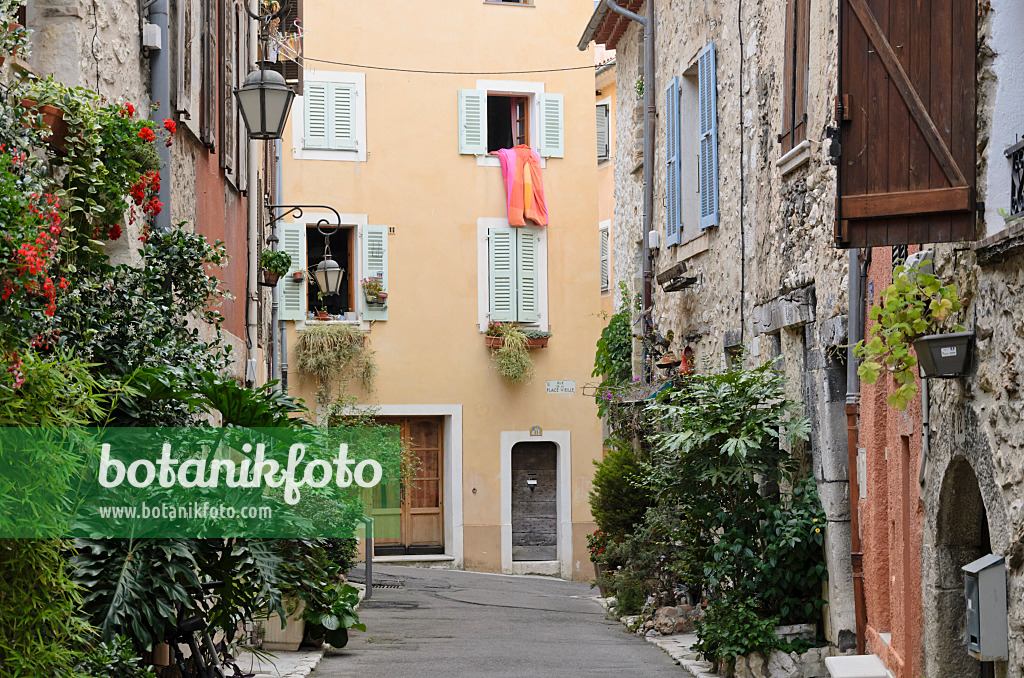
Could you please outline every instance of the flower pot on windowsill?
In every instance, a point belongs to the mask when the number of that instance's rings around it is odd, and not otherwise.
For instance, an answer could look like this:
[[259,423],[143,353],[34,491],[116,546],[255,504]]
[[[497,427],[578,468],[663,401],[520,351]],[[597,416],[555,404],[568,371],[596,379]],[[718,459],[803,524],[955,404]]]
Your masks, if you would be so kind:
[[[64,119],[64,111],[55,106],[39,103],[30,99],[22,99],[21,104],[33,117],[40,113],[43,118],[43,126],[51,130],[50,134],[45,136],[44,140],[57,152],[66,153],[66,144],[68,132],[68,126]],[[24,127],[35,127],[32,122],[26,121]]]
[[[526,338],[526,349],[536,349],[545,348],[548,343],[549,337],[541,337],[537,338]],[[488,348],[496,349],[504,346],[504,338],[500,336],[493,336],[485,335],[485,343]]]
[[275,287],[280,279],[280,274],[266,270],[261,271],[262,279],[261,285],[271,287]]
[[966,374],[975,333],[972,331],[924,336],[913,343],[920,368],[924,378],[955,378]]
[[327,312],[322,310],[318,310],[315,317],[317,320],[326,321],[331,320],[331,316]]
[[387,303],[388,293],[384,292],[381,292],[376,294],[376,303],[383,305]]

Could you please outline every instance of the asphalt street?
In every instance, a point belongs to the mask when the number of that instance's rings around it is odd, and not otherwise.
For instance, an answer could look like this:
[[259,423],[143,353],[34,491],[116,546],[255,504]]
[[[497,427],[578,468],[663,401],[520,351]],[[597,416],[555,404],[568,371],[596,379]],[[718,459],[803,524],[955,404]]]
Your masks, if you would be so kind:
[[[359,612],[368,632],[351,631],[348,647],[330,652],[313,674],[314,678],[381,677],[560,676],[680,676],[684,673],[663,651],[634,634],[626,633],[622,624],[607,618],[589,585],[542,577],[503,576],[455,571],[375,566],[374,581],[387,587],[373,589],[372,600],[364,601]],[[361,571],[356,570],[353,579],[361,580]]]

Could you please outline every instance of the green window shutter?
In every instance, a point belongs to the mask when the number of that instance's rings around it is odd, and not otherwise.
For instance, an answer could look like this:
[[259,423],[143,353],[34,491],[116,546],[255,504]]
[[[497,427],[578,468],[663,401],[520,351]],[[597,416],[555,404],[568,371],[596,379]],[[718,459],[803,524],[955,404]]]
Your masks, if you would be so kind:
[[475,90],[461,89],[458,94],[459,134],[459,154],[483,155],[487,153],[487,93],[483,90]]
[[539,99],[540,109],[540,149],[539,156],[564,158],[563,94],[542,94]]
[[317,82],[306,82],[304,86],[303,106],[304,110],[304,128],[303,147],[310,149],[324,149],[329,147],[329,118],[328,107],[329,87],[327,83]]
[[597,144],[598,162],[608,161],[610,154],[610,106],[606,104],[596,106],[597,138]]
[[[386,226],[368,225],[363,227],[362,240],[362,273],[361,278],[381,278],[384,291],[389,291],[388,276],[388,230]],[[388,320],[388,306],[378,307],[370,307],[360,289],[360,297],[363,308],[363,318],[367,320]]]
[[291,273],[298,271],[304,271],[307,265],[306,260],[306,225],[298,223],[279,223],[276,230],[280,240],[280,249],[288,253],[291,257],[291,265],[288,272],[278,283],[277,290],[279,296],[278,303],[282,320],[302,320],[306,318],[307,302],[307,280],[293,281]]
[[516,281],[517,277],[516,266],[516,229],[508,227],[490,228],[488,232],[489,316],[491,321],[507,322],[516,320]]
[[525,323],[531,323],[540,321],[540,279],[539,236],[536,232],[522,228],[515,229],[517,238],[517,321]]
[[330,149],[345,150],[357,150],[356,129],[356,103],[357,91],[354,85],[347,83],[332,83],[329,87],[330,134],[329,145]]
[[610,287],[610,229],[606,226],[602,226],[599,231],[600,235],[600,264],[601,292],[609,291]]
[[713,41],[701,51],[698,57],[698,69],[700,144],[699,178],[700,182],[700,224],[702,229],[719,225],[720,216],[719,201],[718,147],[717,134],[717,100],[715,50]]

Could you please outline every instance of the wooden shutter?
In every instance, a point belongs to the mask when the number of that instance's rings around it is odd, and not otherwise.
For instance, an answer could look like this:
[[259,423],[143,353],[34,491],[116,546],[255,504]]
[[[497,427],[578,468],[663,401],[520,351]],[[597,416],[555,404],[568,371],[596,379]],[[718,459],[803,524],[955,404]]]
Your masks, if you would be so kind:
[[238,143],[236,121],[237,116],[236,103],[233,91],[240,84],[237,80],[238,52],[243,44],[242,37],[237,30],[237,15],[241,8],[236,4],[224,1],[220,6],[220,17],[219,62],[221,66],[221,96],[223,104],[220,108],[220,153],[219,164],[229,180],[236,188],[240,188],[237,170]]
[[306,82],[303,100],[304,112],[304,130],[303,147],[311,149],[324,149],[329,147],[329,111],[328,107],[329,85],[322,82]]
[[469,90],[463,89],[458,92],[459,154],[483,155],[487,153],[487,93],[483,90]]
[[601,291],[605,292],[610,290],[611,285],[610,274],[610,230],[609,225],[607,222],[599,227],[600,243],[600,267]]
[[[376,277],[382,279],[382,287],[385,292],[389,291],[388,276],[388,230],[387,226],[371,225],[363,226],[362,239],[362,278],[369,278]],[[363,306],[363,318],[367,320],[388,320],[388,306],[371,308],[366,302],[364,297],[360,294],[361,302]]]
[[665,128],[666,136],[666,245],[671,246],[680,244],[681,226],[680,220],[681,212],[680,143],[679,133],[680,125],[680,113],[679,109],[680,93],[678,77],[673,77],[666,90]]
[[491,321],[507,322],[516,320],[517,307],[516,296],[517,286],[516,261],[516,229],[508,227],[490,228],[488,234],[489,315]]
[[560,158],[564,157],[563,94],[542,94],[539,99],[540,111],[540,134],[539,155],[543,157],[555,157]]
[[356,118],[356,103],[357,91],[354,85],[347,83],[331,83],[329,87],[329,148],[340,150],[356,150],[357,142],[355,134]]
[[[227,91],[225,95],[228,101],[224,102],[231,107],[232,115],[229,125],[233,127],[236,141],[238,159],[236,165],[236,184],[240,191],[248,191],[248,172],[250,159],[248,134],[241,116],[238,112],[237,102],[232,91]],[[252,44],[249,31],[249,19],[240,5],[235,4],[236,35],[238,44],[235,74],[236,86],[241,86],[247,74],[251,57],[250,52]]]
[[717,123],[717,102],[715,50],[713,41],[699,53],[698,60],[698,96],[700,136],[700,145],[699,168],[701,229],[719,225],[719,189]]
[[862,247],[974,240],[975,236],[975,180],[976,119],[975,102],[976,0],[871,0],[841,0],[840,88],[842,108],[837,244],[841,247]]
[[199,0],[180,0],[177,4],[177,58],[176,62],[177,76],[176,109],[181,115],[182,122],[199,138],[200,134],[200,104],[202,49],[201,29],[202,23],[202,7]]
[[305,280],[299,281],[294,281],[291,274],[296,271],[304,271],[306,267],[306,225],[297,223],[278,223],[276,230],[280,239],[279,248],[290,255],[292,260],[288,273],[279,281],[278,286],[280,317],[284,320],[302,320],[306,318],[307,302],[306,293],[307,284]]
[[200,138],[202,142],[211,150],[216,150],[219,93],[218,88],[218,77],[223,74],[223,65],[218,58],[218,0],[203,0],[202,53],[202,77]]
[[540,269],[539,234],[534,231],[523,228],[515,229],[517,244],[516,270],[517,276],[517,321],[525,323],[534,323],[540,321]]
[[810,0],[787,0],[786,9],[785,64],[783,74],[783,114],[782,131],[778,137],[783,155],[807,139],[807,78],[808,72]]
[[606,104],[601,104],[596,107],[597,139],[597,153],[599,162],[607,161],[610,156],[610,106]]

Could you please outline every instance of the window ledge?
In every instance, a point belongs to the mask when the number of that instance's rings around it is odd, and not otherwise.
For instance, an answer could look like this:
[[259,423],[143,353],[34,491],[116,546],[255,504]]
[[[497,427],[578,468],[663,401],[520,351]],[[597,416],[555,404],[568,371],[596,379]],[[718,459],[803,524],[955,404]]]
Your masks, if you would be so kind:
[[[499,157],[494,155],[487,154],[487,155],[476,155],[478,166],[487,167],[500,167],[501,166]],[[540,161],[540,166],[542,169],[546,169],[546,158],[538,154],[535,148],[534,150]]]
[[777,160],[776,165],[780,170],[781,176],[786,176],[798,168],[809,162],[812,150],[811,144],[811,140],[805,140],[796,146]]
[[983,266],[1000,262],[1024,250],[1024,222],[1015,222],[1007,225],[1005,229],[993,235],[974,243],[972,247],[977,257],[977,263]]
[[676,261],[683,261],[705,252],[709,249],[709,239],[708,232],[706,231],[699,235],[679,245],[674,246],[676,251]]
[[536,6],[531,3],[502,2],[501,0],[483,0],[483,4],[488,5],[500,5],[507,6],[524,7],[528,7],[532,8]]

